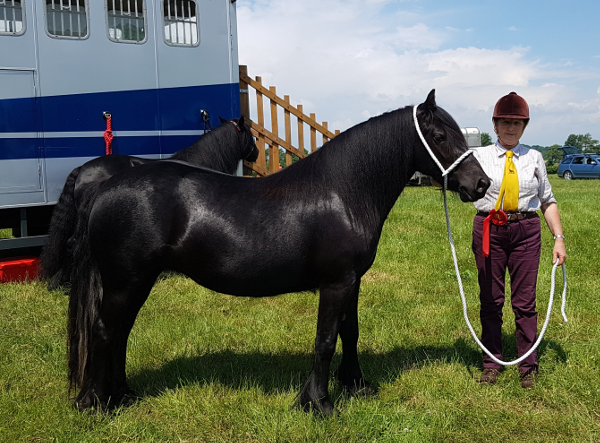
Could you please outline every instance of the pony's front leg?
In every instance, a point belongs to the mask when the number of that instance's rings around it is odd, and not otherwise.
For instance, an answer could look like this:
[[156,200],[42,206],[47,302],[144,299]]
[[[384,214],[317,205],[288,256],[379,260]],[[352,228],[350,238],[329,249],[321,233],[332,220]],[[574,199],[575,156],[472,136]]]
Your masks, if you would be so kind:
[[334,406],[329,396],[328,389],[329,374],[332,358],[335,351],[340,325],[344,312],[351,296],[354,283],[354,276],[334,284],[322,285],[320,289],[320,296],[317,325],[317,333],[315,343],[315,351],[312,371],[307,381],[301,391],[298,399],[300,406],[307,410],[312,410],[326,416],[332,415],[334,411]]
[[352,290],[352,294],[342,320],[339,331],[343,349],[342,360],[336,372],[336,377],[342,386],[349,391],[351,395],[373,395],[377,393],[377,388],[366,380],[365,380],[358,360],[357,347],[359,336],[358,313],[358,299],[360,284],[360,279],[358,279]]

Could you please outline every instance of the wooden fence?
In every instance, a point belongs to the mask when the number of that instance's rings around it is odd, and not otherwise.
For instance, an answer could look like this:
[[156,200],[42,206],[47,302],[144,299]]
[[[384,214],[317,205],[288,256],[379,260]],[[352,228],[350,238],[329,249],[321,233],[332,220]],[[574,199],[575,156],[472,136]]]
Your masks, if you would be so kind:
[[[260,76],[253,79],[248,76],[247,66],[241,64],[239,74],[240,82],[241,113],[249,124],[256,139],[256,143],[259,150],[259,157],[255,163],[244,162],[244,175],[252,175],[252,170],[259,176],[265,176],[278,171],[284,165],[280,165],[280,148],[285,158],[285,166],[292,165],[294,155],[300,159],[317,150],[319,141],[323,144],[337,135],[340,131],[330,132],[327,122],[317,123],[315,113],[308,115],[304,114],[302,105],[293,106],[290,102],[289,96],[279,97],[274,86],[264,87]],[[251,118],[250,111],[250,87],[254,90],[256,98],[256,119]],[[309,148],[305,148],[305,137],[307,133],[309,140]],[[280,127],[279,118],[283,115],[283,125]],[[265,110],[265,100],[269,111],[268,116]],[[283,138],[279,136],[280,128],[283,132]],[[296,120],[293,128],[292,119]]]

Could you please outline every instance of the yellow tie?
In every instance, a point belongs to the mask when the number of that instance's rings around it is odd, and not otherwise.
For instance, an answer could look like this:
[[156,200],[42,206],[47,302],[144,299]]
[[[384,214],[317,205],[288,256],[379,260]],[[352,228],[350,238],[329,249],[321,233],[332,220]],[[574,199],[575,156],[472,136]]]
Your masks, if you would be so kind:
[[[506,212],[517,212],[518,210],[519,184],[517,171],[512,159],[514,153],[510,150],[506,150],[506,158],[504,174],[498,199],[495,206],[495,210],[499,210],[501,205],[503,210]],[[502,202],[503,196],[504,198],[503,204]]]

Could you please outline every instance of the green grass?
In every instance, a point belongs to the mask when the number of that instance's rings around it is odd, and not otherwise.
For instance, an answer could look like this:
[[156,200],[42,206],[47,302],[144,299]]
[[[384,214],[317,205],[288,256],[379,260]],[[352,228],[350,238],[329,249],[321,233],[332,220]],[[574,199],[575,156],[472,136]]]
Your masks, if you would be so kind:
[[[598,261],[600,250],[598,241],[600,180],[566,181],[551,177],[567,237],[569,287],[567,312],[570,323],[562,324],[557,303],[539,353],[540,381],[531,391],[522,390],[515,367],[508,368],[495,386],[478,385],[482,358],[463,321],[460,300],[449,247],[440,192],[432,188],[407,188],[385,226],[376,263],[363,280],[359,308],[361,331],[359,354],[366,377],[380,387],[379,395],[369,398],[348,398],[333,381],[329,387],[340,414],[332,419],[320,419],[293,408],[295,397],[309,373],[316,326],[317,297],[313,293],[290,294],[268,299],[235,298],[207,291],[182,276],[162,276],[141,312],[130,338],[127,369],[130,384],[143,398],[134,405],[111,414],[74,412],[68,401],[66,374],[66,298],[61,292],[49,292],[40,283],[0,285],[0,441],[7,442],[396,442],[592,442],[600,440],[600,395],[598,367],[600,336]],[[469,316],[479,331],[476,271],[469,243],[474,208],[452,195],[449,205],[458,257],[469,304]],[[552,236],[544,226],[538,298],[541,325],[545,315],[550,285]],[[505,309],[505,359],[515,358],[514,317],[508,305]]]

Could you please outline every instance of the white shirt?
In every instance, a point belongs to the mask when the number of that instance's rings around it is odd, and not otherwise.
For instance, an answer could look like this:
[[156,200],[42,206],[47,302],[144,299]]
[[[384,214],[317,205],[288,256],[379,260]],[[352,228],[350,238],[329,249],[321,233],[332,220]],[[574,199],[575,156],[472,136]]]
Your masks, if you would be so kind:
[[[519,186],[518,212],[531,212],[539,210],[543,204],[556,203],[547,175],[546,167],[541,153],[519,144],[512,150],[514,154],[513,161],[517,170]],[[499,193],[504,173],[507,149],[497,142],[495,144],[474,149],[474,155],[480,163],[483,169],[492,181],[484,197],[473,204],[478,211],[488,212],[494,209]]]

